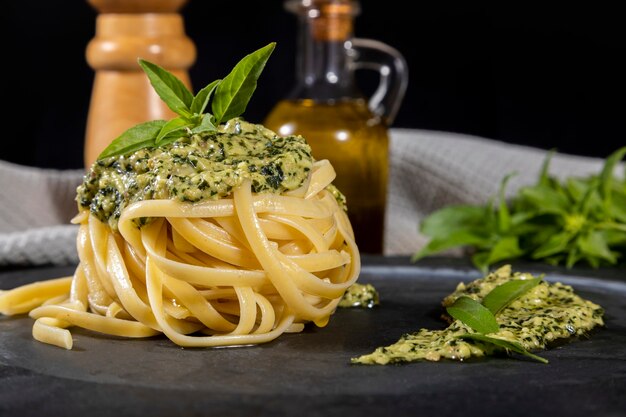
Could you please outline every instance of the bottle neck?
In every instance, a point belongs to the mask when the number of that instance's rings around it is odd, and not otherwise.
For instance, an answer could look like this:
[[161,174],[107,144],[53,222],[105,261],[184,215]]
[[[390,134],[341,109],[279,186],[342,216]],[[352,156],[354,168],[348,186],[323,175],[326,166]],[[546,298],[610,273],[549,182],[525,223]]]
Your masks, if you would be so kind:
[[353,74],[349,55],[345,45],[352,37],[351,28],[351,22],[334,22],[332,17],[321,17],[313,18],[306,16],[299,16],[298,45],[296,67],[296,87],[290,96],[296,99],[334,100],[338,99],[360,97],[355,87]]

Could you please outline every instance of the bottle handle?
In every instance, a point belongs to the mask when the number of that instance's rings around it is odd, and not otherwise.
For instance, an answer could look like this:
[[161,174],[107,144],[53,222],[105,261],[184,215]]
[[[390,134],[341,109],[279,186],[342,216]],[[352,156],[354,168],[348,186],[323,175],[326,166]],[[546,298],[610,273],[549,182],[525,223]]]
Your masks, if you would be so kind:
[[352,59],[352,70],[359,70],[364,69],[377,71],[380,76],[378,87],[369,99],[368,106],[374,114],[382,117],[388,126],[393,123],[404,97],[408,83],[408,69],[406,61],[402,54],[394,48],[377,40],[358,38],[354,38],[347,42],[346,47]]

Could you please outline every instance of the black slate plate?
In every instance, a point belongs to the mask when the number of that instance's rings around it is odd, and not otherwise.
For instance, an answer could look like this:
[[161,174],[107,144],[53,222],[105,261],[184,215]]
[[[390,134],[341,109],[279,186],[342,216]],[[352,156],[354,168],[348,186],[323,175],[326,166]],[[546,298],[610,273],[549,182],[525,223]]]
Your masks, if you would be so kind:
[[[624,271],[570,271],[533,265],[523,266],[530,272],[548,272],[547,279],[571,284],[579,293],[606,308],[606,328],[595,331],[591,338],[571,343],[540,353],[551,362],[545,365],[518,358],[495,358],[465,362],[427,362],[382,366],[351,366],[350,358],[394,342],[404,333],[421,328],[441,328],[439,301],[461,281],[466,282],[479,276],[470,266],[458,260],[436,259],[413,265],[407,259],[368,257],[359,282],[375,284],[380,293],[382,305],[372,310],[339,309],[325,329],[307,328],[303,333],[284,335],[274,342],[254,347],[211,349],[181,349],[163,337],[140,340],[125,340],[74,329],[74,350],[68,351],[36,342],[31,337],[32,320],[25,317],[0,317],[0,415],[117,415],[166,416],[219,415],[376,416],[380,415],[587,416],[622,416],[626,409],[626,282],[615,279]],[[40,268],[0,272],[0,288],[8,288],[30,281],[61,276],[72,272],[73,268]]]

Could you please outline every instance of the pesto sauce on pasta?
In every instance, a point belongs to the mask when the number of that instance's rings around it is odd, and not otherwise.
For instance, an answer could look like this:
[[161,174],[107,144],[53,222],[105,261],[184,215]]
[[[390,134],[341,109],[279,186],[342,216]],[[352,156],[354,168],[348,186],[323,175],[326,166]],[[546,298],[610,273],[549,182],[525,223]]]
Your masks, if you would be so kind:
[[[301,187],[307,178],[314,162],[310,147],[301,136],[282,137],[261,125],[247,122],[239,117],[219,126],[218,131],[188,135],[171,144],[154,148],[145,148],[129,154],[102,159],[93,164],[77,191],[77,201],[80,208],[86,209],[115,229],[123,208],[134,202],[152,199],[174,199],[184,202],[196,202],[227,197],[246,177],[251,180],[253,193],[273,193],[278,194]],[[341,194],[333,188],[331,192]]]

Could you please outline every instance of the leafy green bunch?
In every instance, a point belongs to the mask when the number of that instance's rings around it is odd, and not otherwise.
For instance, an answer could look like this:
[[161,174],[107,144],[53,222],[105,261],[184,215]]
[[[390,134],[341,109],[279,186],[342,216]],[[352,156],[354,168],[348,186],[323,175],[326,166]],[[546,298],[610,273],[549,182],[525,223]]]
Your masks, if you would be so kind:
[[581,262],[594,267],[618,265],[626,253],[626,177],[620,181],[612,172],[626,154],[626,147],[622,147],[607,157],[600,173],[582,177],[570,177],[560,180],[549,175],[549,163],[554,152],[548,152],[536,185],[521,187],[509,202],[505,197],[506,186],[512,174],[507,175],[502,180],[498,196],[485,205],[457,205],[445,207],[430,214],[420,223],[420,232],[429,237],[429,243],[411,257],[413,262],[427,256],[457,247],[462,247],[469,250],[473,264],[484,273],[492,265],[499,262],[523,259],[557,265],[565,265],[568,269]]
[[[173,142],[187,135],[210,131],[216,131],[219,124],[232,118],[240,116],[244,112],[257,85],[257,81],[275,47],[275,41],[244,57],[226,77],[211,82],[194,96],[180,79],[160,66],[142,59],[137,61],[147,75],[156,93],[178,117],[168,120],[154,120],[139,124],[129,129],[113,140],[107,148],[99,155],[98,159],[126,154],[144,148],[162,146]],[[210,102],[211,113],[205,112]]]

